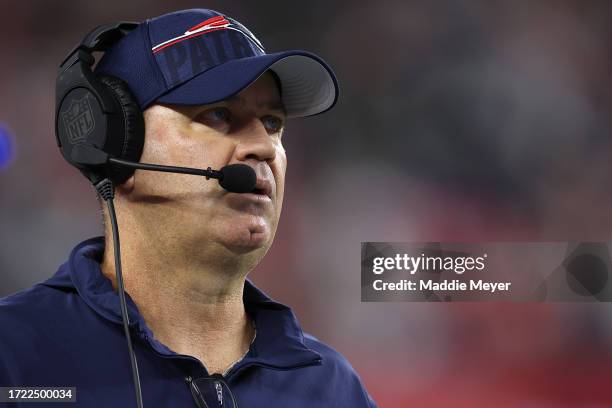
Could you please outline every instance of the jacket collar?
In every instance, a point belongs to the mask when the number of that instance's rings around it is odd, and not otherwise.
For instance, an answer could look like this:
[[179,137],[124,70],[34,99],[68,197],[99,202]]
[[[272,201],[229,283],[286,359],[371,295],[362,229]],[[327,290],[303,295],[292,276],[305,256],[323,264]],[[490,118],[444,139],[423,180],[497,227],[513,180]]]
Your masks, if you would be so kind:
[[[287,306],[273,300],[247,279],[245,282],[243,299],[247,313],[252,317],[258,334],[245,361],[280,368],[287,368],[321,363],[322,356],[305,345],[303,332],[292,310]],[[82,242],[73,249],[68,259],[51,278],[40,284],[48,286],[74,289],[86,304],[106,320],[122,325],[119,296],[117,292],[113,290],[111,281],[102,274],[100,267],[105,245],[104,237],[95,237]],[[143,333],[151,333],[132,298],[125,292],[130,326]]]

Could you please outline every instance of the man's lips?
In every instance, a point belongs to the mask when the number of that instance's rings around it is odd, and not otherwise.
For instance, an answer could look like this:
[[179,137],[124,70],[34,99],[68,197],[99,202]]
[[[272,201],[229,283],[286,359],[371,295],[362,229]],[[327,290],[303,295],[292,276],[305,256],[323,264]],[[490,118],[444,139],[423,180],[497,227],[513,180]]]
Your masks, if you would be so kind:
[[268,196],[264,194],[250,193],[231,193],[229,194],[235,197],[232,197],[240,201],[251,201],[264,204],[268,204],[272,202],[271,198]]
[[272,186],[271,182],[265,179],[261,178],[258,177],[256,183],[255,187],[249,194],[265,195],[266,196],[270,199],[272,199]]
[[266,205],[272,204],[272,183],[266,179],[257,177],[255,188],[251,192],[243,193],[234,193],[228,192],[227,195],[228,199],[236,205],[242,206],[242,205],[250,202],[259,205]]

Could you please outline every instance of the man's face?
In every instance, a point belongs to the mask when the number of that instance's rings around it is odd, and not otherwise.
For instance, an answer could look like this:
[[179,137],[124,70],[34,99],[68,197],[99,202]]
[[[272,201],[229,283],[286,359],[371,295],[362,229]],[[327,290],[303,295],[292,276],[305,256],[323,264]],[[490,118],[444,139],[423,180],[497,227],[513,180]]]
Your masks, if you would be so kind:
[[226,192],[216,181],[190,175],[139,171],[122,188],[127,190],[126,198],[131,204],[136,228],[154,238],[162,234],[177,246],[191,246],[196,256],[221,248],[228,249],[235,253],[252,253],[253,260],[259,261],[271,245],[277,226],[282,206],[286,165],[286,154],[281,140],[285,118],[276,82],[270,73],[266,73],[236,96],[218,103],[197,106],[153,105],[144,112],[146,129],[145,142],[141,162],[187,167],[219,169],[228,164],[240,163],[249,165],[256,171],[258,192],[242,194]]

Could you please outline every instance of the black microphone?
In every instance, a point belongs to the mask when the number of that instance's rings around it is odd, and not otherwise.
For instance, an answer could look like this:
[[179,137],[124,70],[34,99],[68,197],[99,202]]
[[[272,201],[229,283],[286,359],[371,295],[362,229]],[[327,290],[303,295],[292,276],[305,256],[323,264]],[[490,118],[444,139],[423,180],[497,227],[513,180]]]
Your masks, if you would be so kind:
[[211,178],[218,179],[221,187],[230,192],[239,193],[245,193],[250,192],[255,188],[256,182],[256,175],[254,170],[250,166],[243,164],[233,164],[227,165],[219,170],[214,170],[209,167],[205,169],[192,168],[133,162],[110,157],[107,153],[93,146],[84,144],[74,146],[71,153],[71,158],[73,162],[79,165],[99,165],[112,164],[136,169],[204,176],[207,180]]

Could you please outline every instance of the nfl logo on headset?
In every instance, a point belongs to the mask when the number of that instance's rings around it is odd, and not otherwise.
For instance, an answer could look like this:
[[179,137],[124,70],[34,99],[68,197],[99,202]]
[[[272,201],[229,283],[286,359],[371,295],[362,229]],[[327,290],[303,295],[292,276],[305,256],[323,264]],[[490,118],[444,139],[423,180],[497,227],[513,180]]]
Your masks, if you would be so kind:
[[94,120],[90,104],[88,99],[88,95],[86,95],[80,99],[73,99],[68,109],[62,112],[62,116],[70,141],[75,144],[79,142],[85,142],[86,137],[94,130],[95,126]]

